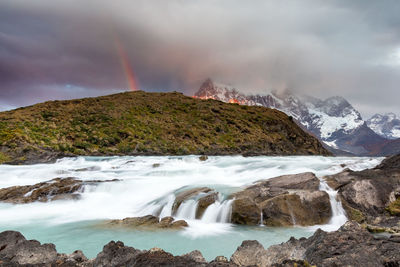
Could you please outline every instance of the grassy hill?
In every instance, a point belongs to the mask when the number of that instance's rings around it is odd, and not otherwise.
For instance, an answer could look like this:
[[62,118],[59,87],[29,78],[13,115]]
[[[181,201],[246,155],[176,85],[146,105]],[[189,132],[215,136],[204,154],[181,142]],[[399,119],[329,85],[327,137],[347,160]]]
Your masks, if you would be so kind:
[[213,100],[200,100],[185,96],[179,93],[149,93],[137,91],[92,98],[62,101],[51,101],[0,113],[0,163],[29,163],[47,161],[61,156],[84,155],[175,155],[194,154],[223,155],[227,154],[276,155],[297,155],[304,154],[325,155],[329,154],[316,139],[303,131],[286,115],[279,111],[262,107],[240,106],[236,104],[228,104]]

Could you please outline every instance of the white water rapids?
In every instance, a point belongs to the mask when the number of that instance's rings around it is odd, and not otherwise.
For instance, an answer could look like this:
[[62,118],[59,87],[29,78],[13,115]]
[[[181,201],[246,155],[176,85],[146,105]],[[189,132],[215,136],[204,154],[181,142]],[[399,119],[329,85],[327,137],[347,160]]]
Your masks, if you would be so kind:
[[[92,256],[99,252],[104,244],[113,239],[120,239],[139,248],[148,248],[159,246],[174,253],[188,252],[188,250],[198,249],[203,252],[208,259],[215,255],[227,254],[228,257],[243,239],[257,239],[266,246],[286,241],[292,234],[297,237],[310,235],[318,227],[327,230],[335,230],[347,220],[340,202],[336,198],[336,192],[329,188],[322,177],[326,175],[340,172],[344,167],[359,170],[373,167],[381,162],[382,158],[298,156],[284,157],[258,157],[224,156],[211,157],[206,161],[199,161],[197,156],[167,157],[85,157],[60,159],[56,163],[19,166],[0,165],[0,188],[18,185],[29,185],[59,177],[74,177],[84,180],[101,180],[120,179],[120,182],[109,182],[86,186],[81,199],[15,205],[0,203],[0,230],[19,230],[30,238],[56,243],[57,247],[66,250],[80,249]],[[286,174],[294,174],[302,172],[314,172],[321,180],[320,189],[329,193],[333,215],[328,225],[309,227],[275,228],[265,227],[242,227],[229,224],[232,200],[226,198],[232,193],[259,180]],[[175,232],[135,232],[97,229],[96,225],[101,220],[150,215],[157,215],[161,217],[174,215],[177,219],[184,219],[190,224],[186,230]],[[182,203],[176,213],[172,215],[172,207],[177,193],[196,187],[209,187],[220,193],[218,201],[208,207],[201,219],[195,219],[197,199],[191,199]],[[226,248],[216,248],[213,243],[223,242]]]

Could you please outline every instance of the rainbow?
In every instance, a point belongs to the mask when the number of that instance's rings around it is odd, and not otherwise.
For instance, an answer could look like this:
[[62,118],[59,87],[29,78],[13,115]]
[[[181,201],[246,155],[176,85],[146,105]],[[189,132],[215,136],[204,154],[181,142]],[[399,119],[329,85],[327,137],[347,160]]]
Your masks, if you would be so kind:
[[120,63],[125,75],[128,85],[128,86],[131,91],[135,91],[138,90],[137,81],[135,77],[133,69],[130,63],[125,49],[123,45],[117,35],[114,35],[114,44]]

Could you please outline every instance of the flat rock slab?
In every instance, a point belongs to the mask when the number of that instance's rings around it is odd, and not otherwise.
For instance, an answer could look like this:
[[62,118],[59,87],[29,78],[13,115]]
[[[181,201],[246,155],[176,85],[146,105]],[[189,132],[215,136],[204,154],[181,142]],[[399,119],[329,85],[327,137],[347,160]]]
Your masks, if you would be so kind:
[[187,222],[183,220],[175,220],[172,216],[165,217],[161,219],[159,217],[151,215],[139,217],[131,217],[125,218],[121,220],[112,220],[106,223],[105,226],[110,227],[138,228],[157,229],[181,229],[188,226]]
[[66,200],[73,199],[75,200],[80,198],[80,193],[82,193],[85,185],[95,185],[106,182],[114,182],[119,181],[118,179],[108,180],[93,180],[85,181],[70,177],[68,178],[57,178],[44,182],[39,183],[32,185],[18,186],[14,186],[0,189],[0,201],[17,204],[24,203],[29,203],[37,201],[44,202],[55,200]]

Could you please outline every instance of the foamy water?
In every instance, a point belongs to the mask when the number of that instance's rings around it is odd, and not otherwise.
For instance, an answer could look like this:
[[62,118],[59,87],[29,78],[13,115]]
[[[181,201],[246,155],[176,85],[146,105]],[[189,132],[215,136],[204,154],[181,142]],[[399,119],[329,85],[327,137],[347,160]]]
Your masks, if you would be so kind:
[[[341,165],[354,170],[360,170],[373,167],[380,163],[381,158],[337,157],[320,157],[316,156],[300,157],[255,157],[227,156],[209,157],[208,161],[200,162],[197,156],[165,157],[83,157],[62,159],[52,164],[40,164],[25,166],[16,166],[0,165],[0,187],[33,184],[59,177],[74,177],[84,180],[100,180],[121,179],[119,182],[100,183],[96,186],[86,186],[81,199],[77,201],[72,200],[14,205],[10,204],[0,204],[0,230],[18,229],[28,236],[43,241],[54,242],[59,247],[66,250],[82,249],[91,256],[95,255],[104,244],[112,239],[124,239],[128,244],[132,244],[139,248],[149,248],[157,245],[171,252],[180,253],[190,249],[199,249],[209,258],[213,256],[227,254],[222,248],[210,250],[210,242],[214,242],[218,245],[218,240],[227,240],[229,250],[240,245],[241,240],[257,239],[266,246],[285,241],[292,235],[299,237],[310,235],[318,227],[328,230],[335,230],[347,220],[340,202],[336,201],[336,193],[322,179],[320,188],[329,194],[333,211],[333,216],[329,224],[315,227],[298,227],[273,229],[268,227],[241,227],[230,224],[231,200],[227,199],[228,195],[256,181],[281,175],[305,172],[313,172],[319,177],[344,170]],[[172,205],[175,199],[175,195],[183,190],[205,186],[209,187],[220,193],[218,201],[209,206],[200,220],[195,219],[197,201],[193,199],[182,203],[175,217],[187,220],[190,226],[186,229],[176,232],[139,232],[98,229],[94,227],[100,220],[115,219],[152,214],[162,217],[172,215]],[[193,245],[180,246],[174,242],[168,242],[169,239]],[[131,236],[136,241],[125,240]],[[67,228],[70,235],[64,234]],[[281,231],[280,235],[276,235],[276,231]],[[142,237],[138,244],[138,236]],[[80,244],[84,247],[75,246]]]

